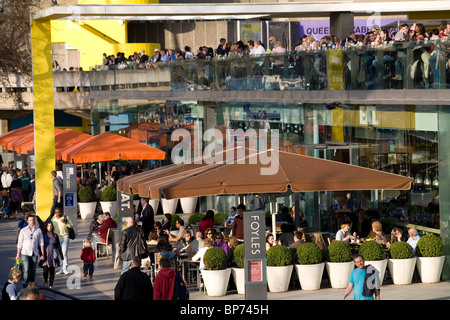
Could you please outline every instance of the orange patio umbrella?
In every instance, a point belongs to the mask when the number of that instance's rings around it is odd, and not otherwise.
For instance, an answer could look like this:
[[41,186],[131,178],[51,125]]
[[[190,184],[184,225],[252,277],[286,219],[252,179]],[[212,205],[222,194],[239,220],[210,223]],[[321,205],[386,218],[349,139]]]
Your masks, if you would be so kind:
[[27,134],[32,133],[34,133],[34,127],[32,124],[25,126],[8,132],[2,135],[0,135],[0,146],[4,146],[8,141],[16,139],[22,137]]
[[164,160],[166,155],[165,152],[137,141],[109,132],[98,135],[90,137],[90,138],[78,143],[56,151],[56,159],[71,163],[84,163],[91,162],[112,161],[121,159],[124,160]]
[[[68,146],[76,144],[87,139],[91,137],[91,135],[76,131],[68,129],[63,130],[61,129],[55,128],[55,150],[59,150]],[[17,142],[12,150],[20,154],[27,154],[28,151],[34,151],[34,134],[31,138],[23,142]]]

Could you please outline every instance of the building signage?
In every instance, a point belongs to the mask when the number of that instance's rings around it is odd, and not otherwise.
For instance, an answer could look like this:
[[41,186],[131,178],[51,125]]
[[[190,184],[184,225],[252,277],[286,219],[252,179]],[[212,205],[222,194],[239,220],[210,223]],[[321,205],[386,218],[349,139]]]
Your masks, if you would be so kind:
[[263,300],[267,299],[266,261],[265,232],[265,212],[263,211],[244,212],[244,242],[245,294],[247,300]]

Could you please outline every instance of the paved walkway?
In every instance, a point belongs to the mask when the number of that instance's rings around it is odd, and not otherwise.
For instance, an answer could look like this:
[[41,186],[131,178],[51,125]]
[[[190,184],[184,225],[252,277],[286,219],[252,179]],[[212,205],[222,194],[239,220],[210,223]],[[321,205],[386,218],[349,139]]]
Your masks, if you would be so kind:
[[[54,288],[83,300],[114,300],[114,288],[120,276],[120,270],[113,269],[113,262],[111,257],[102,257],[97,260],[93,279],[82,278],[82,262],[80,258],[82,242],[86,238],[90,221],[78,220],[78,237],[70,243],[69,252],[69,266],[74,273],[67,275],[56,275]],[[382,300],[450,300],[450,282],[442,282],[435,284],[423,284],[417,281],[405,286],[394,285],[388,280],[383,283],[381,294]],[[1,241],[0,252],[0,290],[7,279],[8,273],[14,262],[16,251],[16,234],[18,220],[6,220],[2,218],[0,222],[0,237]],[[285,293],[268,293],[268,300],[339,300],[344,293],[344,289],[332,289],[327,280],[323,280],[321,289],[316,291],[301,291],[298,284]],[[191,287],[190,294],[190,300],[217,300],[240,301],[245,300],[244,295],[239,295],[234,291],[229,291],[225,297],[211,297]],[[38,267],[36,282],[43,284],[42,270]],[[81,271],[81,277],[77,276],[77,270]],[[187,217],[181,216],[187,222]],[[346,299],[351,300],[352,295]]]

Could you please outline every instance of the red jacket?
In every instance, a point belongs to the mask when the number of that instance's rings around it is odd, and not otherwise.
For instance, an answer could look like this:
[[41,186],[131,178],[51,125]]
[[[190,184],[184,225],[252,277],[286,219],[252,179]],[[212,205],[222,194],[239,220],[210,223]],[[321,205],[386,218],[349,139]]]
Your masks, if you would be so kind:
[[201,220],[199,224],[199,230],[202,234],[203,237],[206,238],[205,232],[208,228],[213,229],[214,225],[214,220],[212,219],[207,219],[205,220]]
[[80,256],[81,260],[85,261],[94,261],[94,263],[96,259],[94,250],[90,247],[86,247],[88,248],[83,248]]
[[175,271],[171,268],[162,268],[158,273],[154,280],[153,287],[153,300],[172,300],[173,298],[175,286]]
[[[106,240],[108,229],[113,228],[117,228],[117,223],[111,218],[107,218],[109,219],[104,220],[102,224],[98,227],[98,231],[100,239],[103,243],[106,243]],[[110,244],[111,242],[109,241],[108,243]]]

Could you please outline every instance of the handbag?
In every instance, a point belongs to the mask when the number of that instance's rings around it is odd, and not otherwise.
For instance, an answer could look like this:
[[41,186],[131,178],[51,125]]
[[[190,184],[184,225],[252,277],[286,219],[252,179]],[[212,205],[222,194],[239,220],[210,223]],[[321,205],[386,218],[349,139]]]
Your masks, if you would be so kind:
[[142,259],[144,259],[148,257],[149,255],[148,250],[146,244],[140,235],[139,234],[138,252],[138,256]]
[[[74,240],[76,237],[74,229],[67,226],[66,226],[69,237],[69,239]],[[64,220],[68,221],[66,217],[67,216],[64,216]]]

